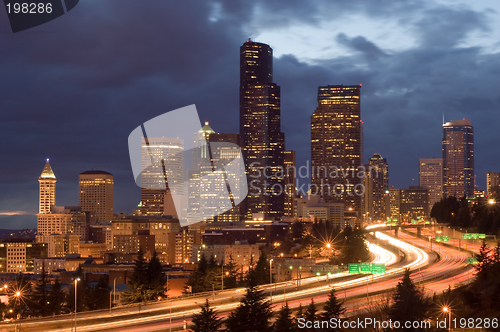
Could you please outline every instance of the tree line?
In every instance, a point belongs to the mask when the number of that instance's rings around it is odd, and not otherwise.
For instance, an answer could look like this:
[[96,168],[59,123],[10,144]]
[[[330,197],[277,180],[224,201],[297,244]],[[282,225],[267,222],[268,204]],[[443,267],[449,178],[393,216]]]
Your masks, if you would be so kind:
[[457,227],[465,228],[472,227],[476,227],[479,232],[484,233],[497,234],[500,230],[500,207],[496,204],[491,204],[485,199],[478,200],[470,205],[465,197],[458,199],[452,196],[450,197],[444,198],[440,201],[435,203],[431,210],[430,216],[436,219],[438,223],[445,223]]
[[[225,331],[232,332],[259,332],[314,331],[311,329],[305,329],[299,328],[301,321],[329,320],[332,318],[338,318],[345,313],[343,302],[338,300],[334,289],[330,293],[328,299],[323,308],[321,313],[313,299],[304,311],[301,305],[295,315],[286,303],[276,314],[272,314],[271,303],[265,299],[264,293],[255,286],[248,286],[245,296],[241,300],[239,305],[229,316],[225,321],[220,318],[215,310],[210,306],[208,298],[204,304],[200,306],[201,311],[193,316],[192,321],[193,325],[191,330],[194,332],[213,332],[220,331],[225,324]],[[323,331],[335,331],[335,329],[323,329]],[[272,323],[273,316],[275,319]]]
[[217,262],[212,255],[209,260],[203,255],[201,257],[197,267],[191,274],[186,286],[189,291],[193,293],[206,292],[217,290],[233,288],[243,285],[249,285],[256,286],[269,283],[269,265],[267,257],[263,251],[254,265],[251,258],[249,271],[245,274],[242,273],[235,263],[231,256],[227,265]]
[[[200,307],[201,311],[193,315],[191,331],[196,332],[214,332],[218,331],[239,332],[258,332],[341,331],[340,327],[319,327],[313,324],[308,326],[304,322],[329,321],[333,318],[343,318],[346,311],[345,303],[339,300],[334,289],[330,293],[321,311],[312,298],[307,308],[300,306],[295,312],[286,304],[276,313],[272,312],[270,302],[266,300],[263,291],[253,286],[249,286],[239,305],[228,317],[225,321],[220,317],[215,309],[211,307],[208,299]],[[442,309],[437,305],[436,298],[432,299],[425,296],[422,289],[416,286],[410,276],[410,271],[406,270],[403,277],[397,285],[391,299],[379,307],[378,315],[384,320],[403,322],[427,321]],[[408,327],[404,331],[427,331],[423,328]]]

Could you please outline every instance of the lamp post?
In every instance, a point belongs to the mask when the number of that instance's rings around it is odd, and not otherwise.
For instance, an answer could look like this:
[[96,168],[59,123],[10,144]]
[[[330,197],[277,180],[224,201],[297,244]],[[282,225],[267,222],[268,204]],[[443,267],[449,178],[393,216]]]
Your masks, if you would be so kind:
[[449,323],[448,327],[448,330],[451,331],[451,308],[445,306],[444,308],[443,306],[443,311],[444,313],[448,313],[448,322],[449,320],[448,325]]
[[431,238],[433,237],[429,236],[430,250],[431,252],[432,250],[432,243]]
[[116,281],[117,277],[115,277],[113,281],[113,300],[110,307],[110,311],[111,311],[112,305],[116,299]]
[[269,276],[269,284],[271,285],[270,292],[271,304],[272,302],[272,265],[273,259],[270,259],[269,262],[270,267]]
[[77,283],[80,279],[81,278],[76,278],[74,279],[75,293],[75,303],[74,320],[74,331],[76,332],[77,330]]
[[18,331],[17,325],[18,326],[19,324],[19,332],[21,329],[21,308],[19,300],[21,295],[21,292],[19,291],[17,291],[14,295],[16,299],[16,303],[18,304],[19,312],[17,316],[18,318],[16,324],[16,331]]
[[213,290],[212,294],[213,298],[214,301],[215,299],[215,285],[213,283],[209,282],[212,286]]
[[222,278],[221,281],[221,291],[225,290],[224,289],[224,271],[223,266],[224,268],[223,261],[221,265],[222,270],[221,277]]
[[270,273],[269,277],[270,279],[269,278],[270,282],[268,283],[272,284],[272,265],[273,259],[270,259],[269,261],[270,269]]
[[109,309],[111,315],[112,301],[112,291],[108,288],[99,287],[99,289],[107,290],[109,293]]

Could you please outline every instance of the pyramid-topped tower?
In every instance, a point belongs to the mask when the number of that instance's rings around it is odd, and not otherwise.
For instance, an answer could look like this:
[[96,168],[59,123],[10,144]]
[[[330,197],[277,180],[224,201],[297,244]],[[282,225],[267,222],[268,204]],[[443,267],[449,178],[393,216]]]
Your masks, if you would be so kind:
[[46,214],[51,212],[51,208],[55,205],[55,191],[56,177],[51,167],[48,158],[45,165],[45,166],[39,178],[39,214]]

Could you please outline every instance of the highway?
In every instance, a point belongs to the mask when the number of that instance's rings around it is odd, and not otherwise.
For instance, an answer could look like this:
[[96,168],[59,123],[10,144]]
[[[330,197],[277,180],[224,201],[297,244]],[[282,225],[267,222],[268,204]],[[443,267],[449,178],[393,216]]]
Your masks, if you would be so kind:
[[[272,301],[275,309],[279,309],[286,300],[291,308],[296,308],[300,305],[307,306],[312,297],[317,304],[325,302],[331,289],[335,287],[337,296],[346,299],[347,315],[356,315],[362,310],[369,310],[381,302],[381,297],[387,298],[386,293],[393,289],[400,279],[406,268],[412,269],[412,280],[438,293],[449,286],[467,282],[472,276],[467,265],[467,253],[434,244],[432,253],[428,242],[400,232],[398,239],[381,232],[373,232],[376,237],[398,248],[406,255],[406,262],[400,263],[396,255],[372,243],[368,244],[374,262],[385,262],[391,265],[386,274],[365,276],[342,273],[330,276],[313,277],[301,280],[300,286],[294,281],[262,286],[271,301],[270,289],[273,289]],[[78,331],[165,331],[182,328],[185,323],[189,324],[191,315],[199,310],[198,303],[205,302],[202,296],[173,301],[168,301],[142,307],[140,315],[137,306],[115,308],[110,316],[109,311],[91,312],[78,314]],[[49,318],[23,321],[23,331],[71,331],[72,317],[64,316],[56,318]],[[217,293],[209,298],[222,318],[239,305],[239,300],[246,290],[241,288]],[[14,324],[1,325],[0,331],[14,331]]]

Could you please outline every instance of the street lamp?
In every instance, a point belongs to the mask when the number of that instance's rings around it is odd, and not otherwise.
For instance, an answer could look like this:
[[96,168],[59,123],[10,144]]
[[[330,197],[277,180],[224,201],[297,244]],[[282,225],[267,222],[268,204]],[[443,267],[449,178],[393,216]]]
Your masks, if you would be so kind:
[[270,279],[269,280],[270,282],[269,283],[271,287],[270,290],[270,294],[271,302],[272,304],[272,265],[273,259],[270,259],[269,262],[270,267],[269,276]]
[[19,314],[17,315],[18,319],[16,325],[16,332],[17,330],[17,324],[19,324],[19,330],[21,330],[21,306],[19,301],[21,294],[21,292],[20,291],[16,291],[14,295],[16,299],[16,303],[18,304],[19,310]]
[[431,238],[433,237],[429,236],[430,250],[431,252],[432,250],[432,243]]
[[112,301],[112,291],[108,288],[99,287],[99,289],[107,290],[109,293],[109,309],[111,315]]
[[212,286],[213,290],[213,300],[215,300],[215,285],[213,283],[209,282]]
[[113,301],[111,302],[110,311],[111,312],[112,305],[116,299],[116,281],[117,277],[116,276],[113,280]]
[[443,306],[443,311],[444,313],[448,313],[448,322],[449,320],[448,330],[451,331],[451,310],[450,308],[445,306],[444,308]]
[[269,278],[270,282],[268,283],[272,284],[272,265],[273,259],[270,259],[269,261],[270,269],[270,275],[269,273],[270,280]]
[[76,278],[74,279],[75,293],[75,303],[74,320],[75,320],[74,327],[74,331],[76,332],[77,330],[77,283],[80,279],[81,278]]

